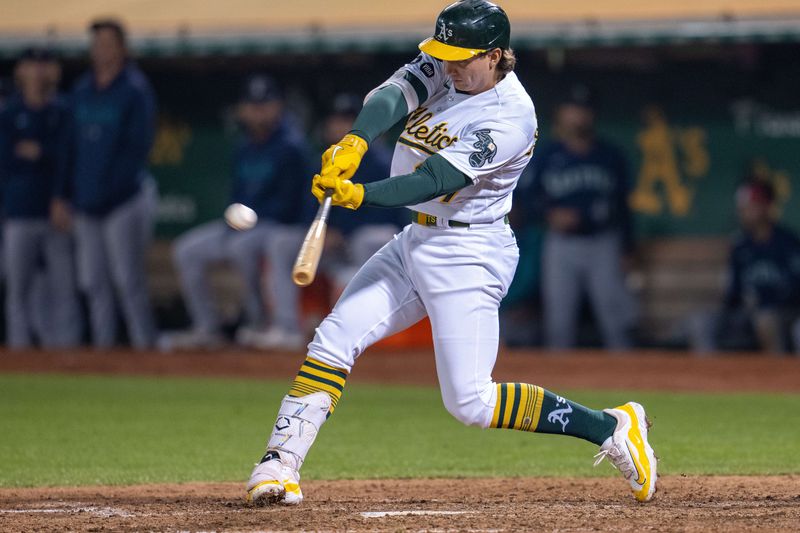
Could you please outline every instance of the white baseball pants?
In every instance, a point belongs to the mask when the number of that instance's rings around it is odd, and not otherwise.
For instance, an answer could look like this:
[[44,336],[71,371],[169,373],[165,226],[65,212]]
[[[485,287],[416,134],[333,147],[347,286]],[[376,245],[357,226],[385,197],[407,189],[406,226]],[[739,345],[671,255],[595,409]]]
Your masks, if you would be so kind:
[[367,261],[348,285],[331,313],[316,330],[315,338],[309,345],[309,356],[332,366],[350,371],[359,355],[370,345],[417,322],[428,315],[432,326],[437,372],[444,405],[453,416],[465,424],[489,427],[498,394],[490,376],[496,360],[499,339],[498,308],[513,278],[519,255],[515,238],[509,226],[501,223],[467,228],[441,228],[411,224]]

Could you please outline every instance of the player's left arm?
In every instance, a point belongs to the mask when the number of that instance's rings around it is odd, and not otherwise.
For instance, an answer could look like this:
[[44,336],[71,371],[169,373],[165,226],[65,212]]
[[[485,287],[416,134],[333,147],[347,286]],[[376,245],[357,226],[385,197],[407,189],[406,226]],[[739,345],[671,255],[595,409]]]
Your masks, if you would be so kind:
[[350,179],[359,167],[361,160],[372,142],[383,133],[408,114],[408,108],[401,89],[396,86],[389,85],[379,89],[371,94],[354,122],[353,127],[340,141],[331,146],[323,153],[320,175],[335,174],[345,180]]
[[357,169],[363,156],[373,141],[425,102],[444,84],[446,77],[442,63],[424,53],[420,53],[416,58],[399,69],[386,81],[374,89],[367,95],[362,109],[355,121],[352,130],[341,140],[323,152],[321,174],[337,173],[344,181],[350,179]]

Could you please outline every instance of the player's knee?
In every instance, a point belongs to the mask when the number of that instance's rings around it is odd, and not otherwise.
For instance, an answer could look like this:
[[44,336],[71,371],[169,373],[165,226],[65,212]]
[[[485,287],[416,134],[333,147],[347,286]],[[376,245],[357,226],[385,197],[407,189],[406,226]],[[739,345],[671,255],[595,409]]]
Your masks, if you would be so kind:
[[317,329],[314,338],[308,347],[308,356],[331,366],[349,371],[351,370],[356,358],[360,352],[350,339],[349,333],[341,322],[330,314],[320,325]]
[[475,393],[460,395],[456,397],[443,397],[445,407],[451,415],[465,425],[476,426],[483,428],[488,427],[492,414],[492,410],[477,391]]

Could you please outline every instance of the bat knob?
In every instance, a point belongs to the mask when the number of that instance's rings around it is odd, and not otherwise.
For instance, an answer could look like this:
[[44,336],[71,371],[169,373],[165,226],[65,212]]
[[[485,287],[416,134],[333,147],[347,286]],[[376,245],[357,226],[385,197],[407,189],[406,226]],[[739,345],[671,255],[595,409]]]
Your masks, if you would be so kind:
[[301,272],[295,272],[293,275],[293,281],[297,286],[304,287],[309,286],[313,282],[314,278],[312,274],[308,272],[303,271]]

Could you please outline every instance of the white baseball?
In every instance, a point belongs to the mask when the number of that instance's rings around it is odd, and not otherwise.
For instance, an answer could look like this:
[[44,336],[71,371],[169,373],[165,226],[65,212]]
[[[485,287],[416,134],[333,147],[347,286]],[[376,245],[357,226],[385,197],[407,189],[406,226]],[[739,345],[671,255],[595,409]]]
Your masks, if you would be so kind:
[[240,203],[234,203],[227,207],[224,213],[224,217],[228,225],[233,228],[240,231],[247,230],[253,227],[258,222],[258,216],[254,210]]

